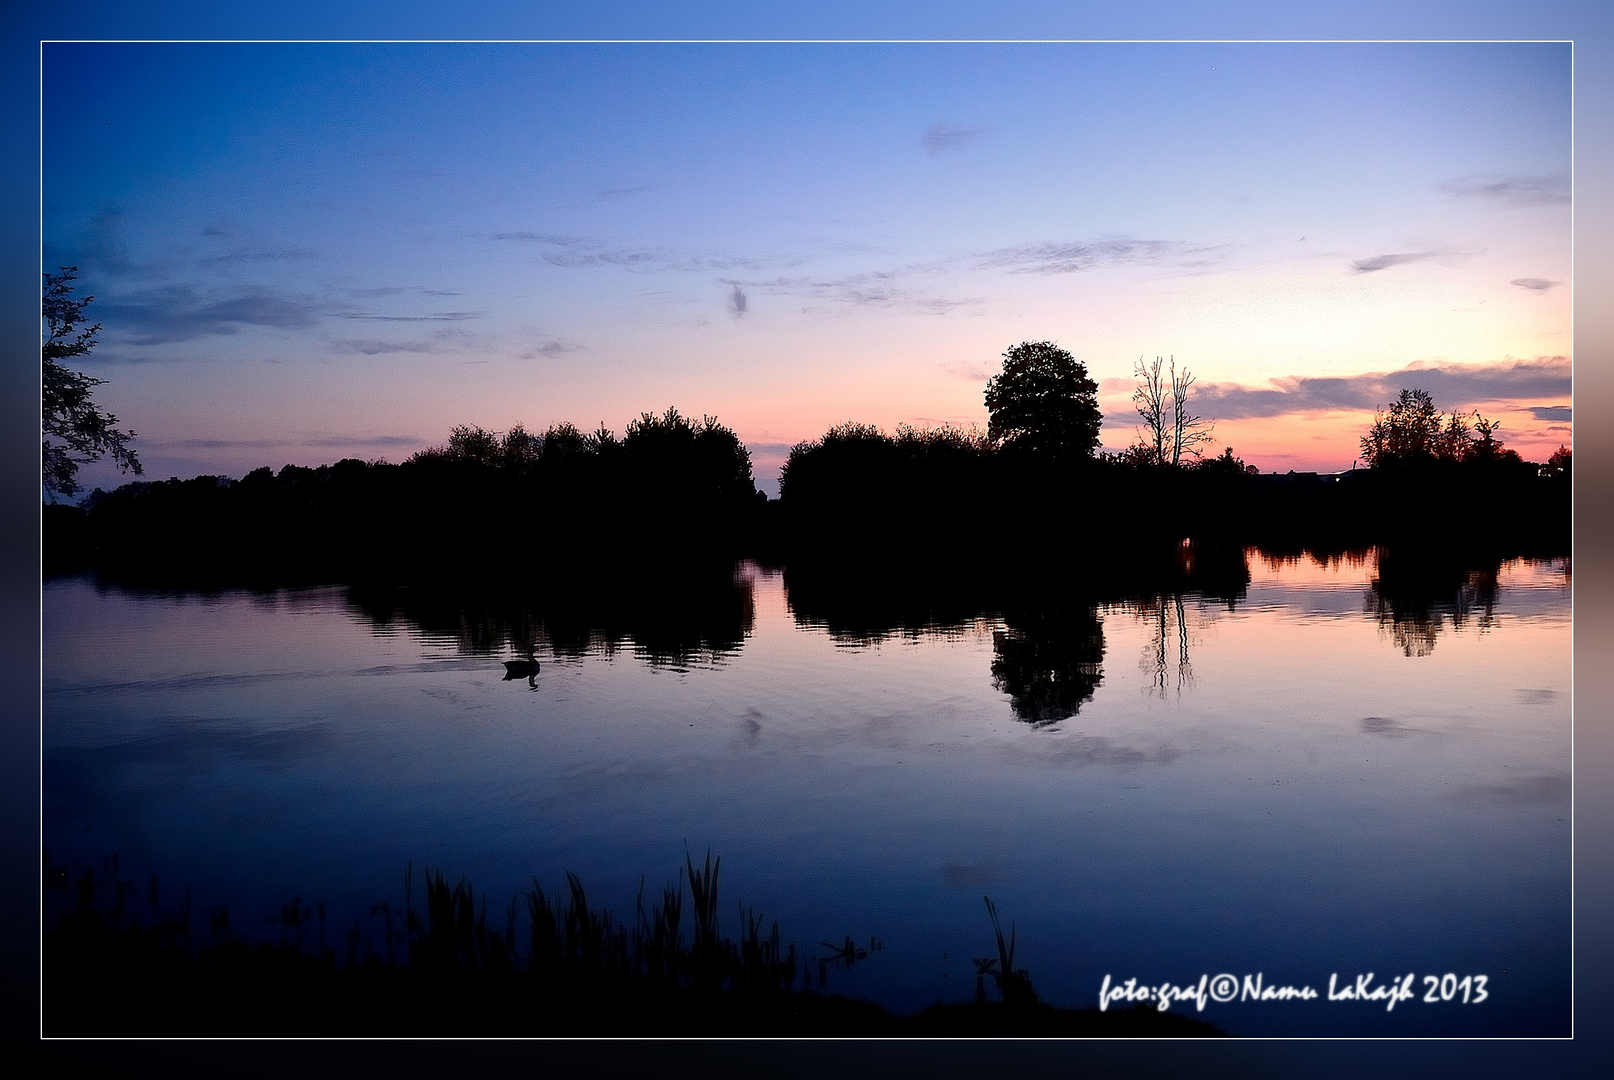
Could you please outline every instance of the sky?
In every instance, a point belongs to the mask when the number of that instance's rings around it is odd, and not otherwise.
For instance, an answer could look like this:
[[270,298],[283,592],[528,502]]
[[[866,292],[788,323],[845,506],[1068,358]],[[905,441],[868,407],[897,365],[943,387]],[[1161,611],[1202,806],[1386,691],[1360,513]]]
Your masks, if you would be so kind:
[[[45,269],[74,264],[102,335],[81,369],[106,380],[97,399],[133,431],[150,479],[359,458],[400,461],[461,425],[623,427],[645,410],[717,416],[750,446],[760,486],[772,492],[787,449],[839,422],[986,425],[983,387],[1013,343],[1050,339],[1072,352],[1098,381],[1104,446],[1119,451],[1138,437],[1133,364],[1166,355],[1195,375],[1194,411],[1216,422],[1213,440],[1266,471],[1349,469],[1368,423],[1404,386],[1428,389],[1440,409],[1480,410],[1527,459],[1542,460],[1571,432],[1572,47],[1567,44],[50,44],[42,46],[42,258]],[[91,487],[123,479],[104,463],[81,473]]]

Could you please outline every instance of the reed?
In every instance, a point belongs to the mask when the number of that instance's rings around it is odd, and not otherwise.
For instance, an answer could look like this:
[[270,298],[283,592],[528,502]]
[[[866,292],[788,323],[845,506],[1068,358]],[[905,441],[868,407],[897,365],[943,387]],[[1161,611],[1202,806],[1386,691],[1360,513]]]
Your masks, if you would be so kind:
[[998,955],[995,969],[991,961],[975,961],[979,972],[992,974],[997,984],[1001,1000],[1006,1007],[1018,1009],[1036,1005],[1039,1000],[1031,985],[1028,970],[1014,968],[1016,937],[1016,925],[1012,923],[1007,941],[1003,933],[995,904],[990,897],[983,897],[994,932]]
[[[165,910],[155,879],[142,885],[122,873],[116,855],[76,874],[45,859],[44,1030],[47,1035],[584,1035],[1217,1034],[1191,1018],[1133,1011],[1061,1010],[1037,1001],[1025,969],[1015,969],[1017,928],[1004,935],[995,905],[986,899],[998,956],[975,961],[997,983],[999,1002],[934,1007],[911,1017],[896,1017],[876,1005],[813,991],[810,962],[761,911],[740,903],[737,936],[724,937],[718,924],[720,860],[708,852],[698,868],[689,853],[677,879],[648,904],[642,878],[631,926],[590,904],[580,878],[568,872],[564,891],[551,894],[536,880],[504,909],[503,929],[489,925],[488,902],[462,878],[454,883],[439,869],[423,868],[421,906],[416,907],[414,864],[406,864],[404,908],[381,902],[369,910],[385,934],[379,951],[359,918],[347,932],[345,964],[325,940],[326,908],[294,898],[262,922],[279,927],[279,938],[250,945],[236,935],[224,908],[209,911],[209,938],[192,934],[189,894]],[[875,937],[861,944],[848,935],[840,944],[826,942],[816,964],[820,990],[831,967],[848,970],[883,948]],[[528,939],[524,957],[515,940],[523,907]]]

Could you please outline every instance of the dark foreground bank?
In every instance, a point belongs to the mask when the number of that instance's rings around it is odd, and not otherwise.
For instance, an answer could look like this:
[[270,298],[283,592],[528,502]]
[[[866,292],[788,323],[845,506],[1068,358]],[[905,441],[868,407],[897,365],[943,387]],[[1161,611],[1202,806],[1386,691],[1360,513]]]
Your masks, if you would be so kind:
[[1167,1036],[1212,1037],[1225,1033],[1190,1016],[1140,1007],[1106,1012],[1058,1008],[1037,1000],[1027,971],[1014,969],[1013,929],[1006,942],[992,910],[998,955],[976,960],[981,977],[974,1003],[936,1004],[911,1016],[895,1016],[878,1005],[825,992],[832,971],[870,960],[879,943],[828,945],[817,955],[782,945],[778,928],[741,905],[738,938],[718,933],[717,892],[720,860],[688,865],[679,883],[648,902],[641,891],[633,925],[589,906],[580,881],[568,874],[566,896],[549,896],[536,884],[503,911],[503,927],[489,926],[487,898],[429,871],[418,884],[407,874],[404,908],[380,904],[344,930],[323,909],[292,900],[273,919],[281,940],[248,944],[235,935],[221,909],[197,918],[186,897],[164,907],[154,879],[142,885],[119,875],[115,858],[98,874],[45,864],[46,914],[43,955],[43,1034],[49,1037],[125,1036],[478,1036],[610,1037],[633,1036]]

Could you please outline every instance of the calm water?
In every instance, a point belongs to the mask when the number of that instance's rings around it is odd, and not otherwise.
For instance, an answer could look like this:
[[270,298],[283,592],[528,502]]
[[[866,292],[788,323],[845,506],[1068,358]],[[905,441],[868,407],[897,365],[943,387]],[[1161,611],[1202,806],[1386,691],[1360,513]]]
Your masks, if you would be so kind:
[[[799,945],[875,936],[885,947],[829,985],[904,1010],[974,996],[974,958],[994,953],[983,894],[1018,928],[1018,957],[1042,997],[1062,1005],[1096,1005],[1101,980],[1188,984],[1224,973],[1319,991],[1317,1001],[1211,1003],[1201,1016],[1240,1034],[1568,1034],[1570,997],[1570,580],[1567,562],[1512,562],[1408,605],[1374,589],[1375,560],[1270,560],[1251,552],[1249,587],[1232,603],[1187,593],[1006,623],[991,611],[903,629],[796,611],[783,577],[748,566],[710,602],[669,601],[658,623],[629,615],[537,620],[442,604],[356,597],[338,589],[175,598],[101,589],[79,579],[44,586],[43,841],[52,860],[89,864],[116,850],[126,869],[190,887],[198,909],[222,902],[245,933],[293,896],[324,901],[343,928],[381,899],[400,900],[406,859],[465,875],[500,908],[518,887],[577,871],[595,903],[630,917],[642,874],[653,891],[674,878],[686,850],[721,854],[726,930],[740,901],[759,908]],[[1377,985],[1414,972],[1416,998],[1395,1005],[1325,1000],[1331,972],[1343,986],[1372,971]],[[1424,975],[1487,975],[1487,1002],[1426,1004]],[[543,664],[535,680],[504,681],[501,661],[530,640]]]

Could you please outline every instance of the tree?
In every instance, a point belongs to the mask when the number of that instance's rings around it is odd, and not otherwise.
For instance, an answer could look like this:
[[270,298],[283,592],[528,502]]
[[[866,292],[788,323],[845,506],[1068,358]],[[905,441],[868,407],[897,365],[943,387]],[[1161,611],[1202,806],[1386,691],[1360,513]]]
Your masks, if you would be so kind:
[[1570,477],[1572,473],[1572,449],[1561,443],[1540,469],[1541,475],[1553,477]]
[[499,449],[498,434],[474,425],[456,425],[452,430],[447,446],[447,456],[460,460],[465,460],[490,465],[497,461]]
[[1002,372],[988,380],[984,400],[989,413],[988,439],[1002,441],[1009,447],[1056,459],[1091,457],[1097,446],[1102,418],[1096,403],[1097,384],[1089,377],[1085,366],[1064,349],[1046,342],[1024,342],[1005,351]]
[[1217,475],[1239,476],[1248,474],[1254,469],[1235,455],[1231,447],[1224,447],[1223,454],[1210,458],[1201,457],[1193,467],[1203,473]]
[[500,444],[500,457],[504,465],[518,467],[530,465],[539,459],[542,449],[542,437],[528,432],[522,424],[518,422],[505,433]]
[[47,327],[42,346],[41,432],[42,436],[42,487],[53,503],[58,495],[72,496],[80,490],[76,477],[79,467],[109,454],[123,472],[144,473],[135,451],[128,445],[136,433],[118,430],[115,416],[99,409],[92,400],[93,388],[106,381],[65,368],[61,361],[88,354],[101,327],[99,323],[81,328],[85,309],[94,297],[72,298],[72,282],[76,280],[77,267],[62,267],[60,275],[43,274],[41,314]]
[[1133,367],[1139,384],[1131,398],[1144,424],[1145,431],[1128,455],[1131,460],[1143,463],[1158,465],[1166,461],[1168,432],[1162,360],[1158,355],[1152,366],[1146,366],[1140,357]]
[[1140,356],[1133,369],[1139,383],[1132,399],[1145,426],[1145,434],[1128,455],[1129,459],[1157,465],[1179,466],[1185,457],[1200,458],[1199,447],[1210,441],[1215,426],[1188,410],[1188,398],[1195,378],[1186,367],[1180,374],[1176,371],[1174,356],[1169,361],[1169,370],[1165,370],[1166,360],[1157,356],[1152,364],[1146,364]]
[[1518,456],[1505,448],[1496,433],[1502,425],[1483,417],[1476,411],[1469,415],[1455,411],[1448,416],[1436,409],[1429,392],[1416,388],[1402,390],[1387,411],[1376,412],[1375,421],[1361,441],[1362,457],[1370,467],[1383,467],[1422,461],[1477,462],[1496,462]]
[[1480,416],[1476,410],[1474,414],[1474,437],[1466,449],[1465,459],[1486,462],[1494,462],[1510,457],[1517,457],[1515,452],[1504,448],[1501,440],[1496,433],[1502,424]]
[[647,411],[628,424],[621,445],[627,461],[643,483],[654,485],[663,493],[681,487],[685,492],[719,500],[749,499],[755,495],[749,452],[735,432],[720,423],[715,416],[705,415],[699,423],[681,415],[675,407],[669,407],[660,417]]

